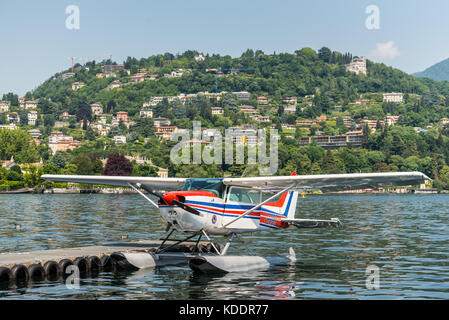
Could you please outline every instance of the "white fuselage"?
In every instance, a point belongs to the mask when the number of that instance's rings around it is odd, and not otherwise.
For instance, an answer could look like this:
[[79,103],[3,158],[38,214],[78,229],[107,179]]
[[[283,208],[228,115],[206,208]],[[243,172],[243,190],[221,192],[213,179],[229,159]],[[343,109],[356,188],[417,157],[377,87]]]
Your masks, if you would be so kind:
[[[190,196],[186,197],[185,204],[199,211],[201,215],[195,215],[179,207],[170,205],[159,205],[160,214],[165,222],[170,223],[177,231],[194,232],[199,232],[202,230],[209,234],[222,235],[233,233],[240,233],[274,229],[287,227],[281,223],[280,219],[295,211],[297,198],[297,192],[289,192],[282,204],[275,205],[271,204],[264,205],[257,209],[242,217],[244,213],[258,205],[260,201],[253,203],[234,201],[227,196],[224,199],[216,197],[200,196]],[[236,221],[230,224],[228,224],[232,221]]]

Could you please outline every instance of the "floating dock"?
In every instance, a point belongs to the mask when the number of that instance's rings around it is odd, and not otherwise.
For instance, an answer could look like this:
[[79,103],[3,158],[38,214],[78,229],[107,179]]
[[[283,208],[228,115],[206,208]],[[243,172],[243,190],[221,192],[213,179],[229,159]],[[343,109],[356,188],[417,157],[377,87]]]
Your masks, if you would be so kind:
[[[81,273],[92,273],[104,270],[111,270],[117,268],[118,262],[114,257],[123,257],[122,253],[132,252],[151,253],[157,250],[163,241],[149,240],[141,240],[139,241],[110,243],[103,245],[45,250],[29,252],[13,253],[0,253],[0,283],[4,284],[13,281],[27,281],[31,280],[36,281],[52,278],[64,277],[67,269],[70,265],[76,265],[79,269]],[[162,249],[166,249],[166,255],[173,253],[188,253],[196,250],[196,242],[179,244],[174,241],[166,241]],[[198,247],[202,252],[206,252],[210,251],[210,245],[206,242],[199,242]]]

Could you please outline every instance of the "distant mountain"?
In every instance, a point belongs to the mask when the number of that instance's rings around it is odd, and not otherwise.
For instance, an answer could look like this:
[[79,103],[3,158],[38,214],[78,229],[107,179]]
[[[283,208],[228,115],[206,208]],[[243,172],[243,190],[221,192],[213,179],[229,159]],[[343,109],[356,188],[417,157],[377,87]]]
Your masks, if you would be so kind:
[[445,81],[443,80],[449,81],[449,58],[447,59],[442,61],[432,66],[421,72],[414,73],[413,76],[417,77],[428,78],[439,81]]

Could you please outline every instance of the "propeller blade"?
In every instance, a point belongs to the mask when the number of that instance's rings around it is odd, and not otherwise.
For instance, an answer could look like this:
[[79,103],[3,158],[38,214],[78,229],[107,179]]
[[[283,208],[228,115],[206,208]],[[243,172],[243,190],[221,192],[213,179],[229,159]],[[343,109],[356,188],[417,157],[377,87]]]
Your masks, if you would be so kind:
[[173,199],[172,202],[179,207],[191,213],[199,216],[200,214],[201,213],[197,210],[177,200]]
[[142,184],[141,183],[139,187],[143,189],[149,193],[157,197],[161,200],[162,203],[167,204],[167,203],[164,199],[164,194],[161,193],[151,189],[146,186]]
[[[173,198],[172,203],[181,208],[191,213],[199,216],[200,214],[201,213],[197,210]],[[161,193],[151,189],[146,186],[142,184],[140,187],[145,190],[149,193],[153,195],[158,197],[163,203],[168,204],[163,197],[164,197],[164,194]]]

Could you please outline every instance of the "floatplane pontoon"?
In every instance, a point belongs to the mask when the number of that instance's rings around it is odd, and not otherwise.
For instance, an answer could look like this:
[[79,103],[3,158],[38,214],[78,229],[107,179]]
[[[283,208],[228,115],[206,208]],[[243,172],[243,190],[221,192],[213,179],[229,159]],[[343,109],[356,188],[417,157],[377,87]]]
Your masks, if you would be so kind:
[[[168,234],[156,252],[133,253],[125,252],[118,254],[118,259],[137,268],[143,268],[188,262],[192,270],[203,272],[220,271],[224,272],[247,271],[268,268],[272,265],[290,263],[296,261],[294,250],[291,247],[287,256],[264,257],[252,255],[226,255],[232,242],[236,240],[243,241],[239,234],[268,230],[280,230],[293,226],[300,228],[338,227],[342,225],[338,218],[324,219],[297,219],[295,215],[298,193],[310,190],[320,190],[324,192],[369,188],[416,185],[430,178],[419,172],[391,172],[386,173],[311,175],[302,175],[236,178],[167,178],[116,176],[48,175],[42,175],[43,179],[52,181],[130,187],[146,199],[150,204],[159,209],[162,220],[166,222]],[[196,247],[203,236],[208,240],[211,248],[210,253],[202,253],[198,250],[191,252],[169,252],[168,248],[163,246],[170,238],[174,231],[188,233],[187,237],[176,243],[182,243],[197,237]],[[219,247],[210,236],[224,236],[226,240],[225,246]],[[142,190],[158,198],[158,204],[149,198]]]

